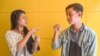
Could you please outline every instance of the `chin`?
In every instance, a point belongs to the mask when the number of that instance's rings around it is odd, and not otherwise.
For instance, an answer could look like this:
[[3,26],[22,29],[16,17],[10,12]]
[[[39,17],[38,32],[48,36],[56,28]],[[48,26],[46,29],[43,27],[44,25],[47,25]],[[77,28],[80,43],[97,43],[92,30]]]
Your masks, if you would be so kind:
[[68,23],[72,25],[74,23],[70,22]]
[[26,25],[23,25],[23,27],[26,27]]

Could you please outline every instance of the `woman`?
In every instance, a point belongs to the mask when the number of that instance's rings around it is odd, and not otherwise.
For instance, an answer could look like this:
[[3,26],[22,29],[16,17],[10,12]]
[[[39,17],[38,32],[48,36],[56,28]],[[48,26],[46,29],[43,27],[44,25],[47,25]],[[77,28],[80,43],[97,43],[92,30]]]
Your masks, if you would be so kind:
[[7,31],[6,34],[6,38],[11,54],[11,56],[33,56],[31,55],[35,52],[33,51],[36,51],[40,49],[38,45],[39,40],[39,36],[36,36],[33,40],[32,34],[34,34],[37,30],[38,29],[33,29],[29,31],[26,26],[27,23],[26,18],[25,12],[22,10],[16,10],[12,12],[11,15],[11,30]]

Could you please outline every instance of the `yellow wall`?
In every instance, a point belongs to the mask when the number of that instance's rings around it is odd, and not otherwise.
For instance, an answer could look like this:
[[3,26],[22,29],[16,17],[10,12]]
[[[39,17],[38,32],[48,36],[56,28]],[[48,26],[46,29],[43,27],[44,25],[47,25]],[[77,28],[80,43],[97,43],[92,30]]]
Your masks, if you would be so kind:
[[65,12],[65,8],[68,4],[76,2],[81,3],[84,7],[85,9],[83,18],[83,22],[94,29],[96,32],[98,36],[98,56],[100,56],[100,51],[99,49],[100,43],[99,39],[100,41],[100,25],[99,27],[100,21],[99,23],[100,19],[100,0],[0,0],[0,56],[9,56],[9,50],[6,43],[4,35],[6,33],[4,32],[10,29],[10,14],[13,10],[20,9],[25,10],[29,19],[28,20],[28,26],[29,28],[33,27],[37,27],[39,28],[39,32],[37,33],[41,36],[41,40],[40,44],[41,50],[34,55],[37,56],[60,56],[60,49],[56,50],[57,51],[52,50],[51,46],[51,42],[53,34],[53,31],[52,26],[57,23],[61,24],[63,29],[67,28],[69,26],[67,22]]

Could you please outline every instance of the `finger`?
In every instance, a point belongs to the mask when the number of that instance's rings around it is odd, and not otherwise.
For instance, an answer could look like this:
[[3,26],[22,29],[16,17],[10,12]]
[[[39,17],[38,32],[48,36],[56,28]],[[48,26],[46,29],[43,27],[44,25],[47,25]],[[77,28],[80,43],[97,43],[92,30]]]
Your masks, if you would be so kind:
[[40,39],[40,36],[38,35],[36,35],[35,40],[37,40],[39,43]]
[[33,28],[32,31],[36,32],[40,29]]
[[59,26],[59,24],[55,24],[54,27],[55,28]]

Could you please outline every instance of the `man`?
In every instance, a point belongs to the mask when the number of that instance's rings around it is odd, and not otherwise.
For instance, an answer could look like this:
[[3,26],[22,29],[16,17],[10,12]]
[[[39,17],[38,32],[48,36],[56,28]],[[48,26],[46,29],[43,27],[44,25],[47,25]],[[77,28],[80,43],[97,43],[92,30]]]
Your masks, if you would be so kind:
[[73,3],[75,4],[70,4],[66,9],[66,14],[68,22],[71,26],[60,33],[60,36],[59,33],[61,30],[60,29],[60,25],[58,24],[54,25],[54,36],[52,42],[53,42],[52,45],[53,49],[56,49],[61,47],[62,46],[61,56],[96,56],[96,49],[97,45],[96,34],[93,30],[88,27],[83,23],[82,24],[82,19],[81,21],[83,13],[83,9],[82,5],[78,3]]

